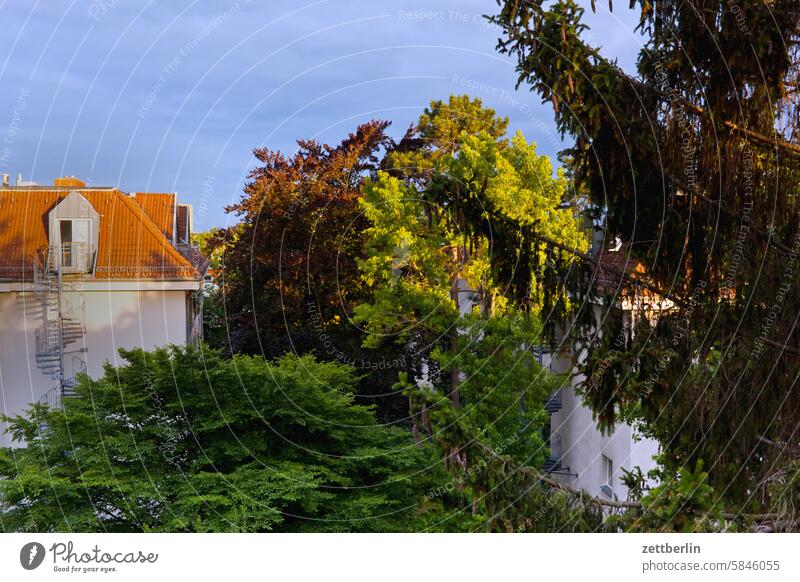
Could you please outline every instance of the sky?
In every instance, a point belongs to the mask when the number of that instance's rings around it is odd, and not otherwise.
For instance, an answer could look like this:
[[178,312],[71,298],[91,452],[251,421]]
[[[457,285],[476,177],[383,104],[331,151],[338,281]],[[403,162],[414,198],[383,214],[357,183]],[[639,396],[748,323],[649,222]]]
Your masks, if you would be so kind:
[[[513,60],[495,51],[499,31],[481,17],[498,9],[495,0],[297,0],[179,1],[111,0],[0,0],[0,87],[0,172],[47,185],[60,175],[74,175],[95,186],[116,186],[125,191],[177,192],[181,201],[193,204],[196,232],[236,222],[223,208],[238,199],[256,161],[251,150],[262,146],[292,154],[300,137],[336,144],[359,124],[374,117],[392,121],[391,134],[399,138],[429,102],[456,93],[470,93],[509,118],[511,131],[521,130],[543,153],[553,156],[564,147],[554,125],[551,107],[524,86],[517,91]],[[620,2],[612,14],[601,0],[593,15],[586,0],[589,40],[626,69],[632,69],[642,38],[634,31],[636,15]]]

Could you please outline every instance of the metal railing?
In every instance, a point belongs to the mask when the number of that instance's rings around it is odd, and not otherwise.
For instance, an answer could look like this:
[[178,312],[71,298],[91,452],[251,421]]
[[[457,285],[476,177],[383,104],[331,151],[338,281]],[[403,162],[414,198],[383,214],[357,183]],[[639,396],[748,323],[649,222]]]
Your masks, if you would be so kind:
[[558,388],[545,400],[544,407],[548,413],[553,414],[561,410],[563,401],[562,394],[562,389]]
[[83,295],[74,291],[83,277],[64,277],[65,274],[82,274],[92,272],[95,254],[93,247],[86,243],[64,243],[43,247],[38,250],[32,266],[34,291],[41,305],[41,323],[35,334],[37,367],[56,382],[54,388],[44,395],[40,401],[55,406],[60,406],[62,398],[73,394],[78,374],[86,372],[85,347],[67,351],[67,347],[83,338],[85,331],[84,321],[85,317]]
[[[92,274],[99,278],[129,278],[133,277],[194,279],[198,278],[198,272],[203,273],[208,265],[208,260],[193,247],[184,244],[177,249],[192,265],[173,264],[161,250],[146,250],[136,244],[115,244],[99,251],[90,243],[63,243],[41,247],[36,253],[34,263],[40,270],[40,279],[49,274],[59,273],[64,274]],[[0,256],[0,279],[4,276],[17,276],[25,272],[24,268],[11,265],[4,265]]]
[[68,242],[47,246],[39,252],[45,256],[39,256],[48,272],[61,272],[65,274],[76,273],[84,273],[91,272],[94,265],[95,251],[92,244],[81,242]]

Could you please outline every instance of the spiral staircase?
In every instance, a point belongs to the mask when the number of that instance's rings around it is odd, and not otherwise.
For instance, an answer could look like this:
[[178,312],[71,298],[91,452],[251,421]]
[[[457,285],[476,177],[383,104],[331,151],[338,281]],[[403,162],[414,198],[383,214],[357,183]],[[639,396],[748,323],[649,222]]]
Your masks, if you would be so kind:
[[85,302],[79,286],[91,268],[94,254],[90,246],[84,243],[66,243],[42,248],[38,253],[33,265],[34,291],[41,308],[41,323],[35,334],[37,367],[52,378],[55,385],[39,401],[54,406],[59,406],[64,397],[74,396],[78,374],[86,373],[86,348],[79,345],[85,334]]

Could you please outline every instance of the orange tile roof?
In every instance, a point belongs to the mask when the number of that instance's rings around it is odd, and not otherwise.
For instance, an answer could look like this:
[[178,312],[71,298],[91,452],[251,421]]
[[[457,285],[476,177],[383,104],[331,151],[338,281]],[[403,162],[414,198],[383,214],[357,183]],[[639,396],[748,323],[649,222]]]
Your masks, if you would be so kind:
[[620,292],[624,287],[622,283],[624,276],[634,274],[641,276],[645,274],[645,266],[632,255],[629,247],[622,245],[617,251],[601,250],[597,257],[596,270],[594,274],[594,283],[597,291],[602,293],[607,292]]
[[198,271],[170,242],[134,197],[114,188],[89,188],[13,187],[0,189],[0,280],[32,280],[32,263],[37,252],[48,245],[48,212],[74,190],[87,199],[101,218],[95,272],[95,280],[116,279],[183,280],[200,278]]
[[173,236],[175,216],[175,207],[176,197],[174,193],[161,193],[137,192],[134,196],[136,201],[144,210],[150,218],[164,234],[168,240],[172,240]]

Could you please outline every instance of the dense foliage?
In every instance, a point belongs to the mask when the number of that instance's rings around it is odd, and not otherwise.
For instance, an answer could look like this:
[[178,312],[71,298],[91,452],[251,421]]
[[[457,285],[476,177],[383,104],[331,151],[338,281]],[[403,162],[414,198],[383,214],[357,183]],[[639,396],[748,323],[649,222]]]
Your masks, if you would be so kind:
[[[433,102],[398,144],[385,138],[386,122],[366,123],[336,148],[303,141],[294,157],[262,149],[255,153],[263,164],[255,170],[240,202],[229,208],[243,219],[237,226],[195,237],[211,259],[217,286],[209,287],[206,300],[207,336],[230,352],[280,354],[311,351],[319,360],[286,356],[270,365],[241,355],[228,362],[213,350],[202,355],[205,368],[233,371],[265,369],[288,400],[250,405],[249,394],[264,377],[256,373],[242,400],[234,397],[240,381],[219,372],[221,393],[213,383],[192,399],[191,407],[222,398],[233,410],[205,408],[196,412],[216,429],[206,435],[182,426],[186,387],[158,397],[158,412],[146,408],[134,422],[128,418],[131,396],[118,396],[112,378],[125,378],[125,390],[152,390],[141,367],[168,362],[171,383],[183,383],[180,361],[202,357],[195,352],[128,352],[129,365],[81,388],[93,398],[66,401],[66,422],[50,421],[59,412],[35,408],[28,419],[15,419],[19,439],[62,446],[74,412],[88,416],[99,401],[95,394],[107,387],[113,407],[99,416],[124,426],[147,419],[148,434],[165,430],[184,447],[193,440],[201,441],[186,460],[198,475],[167,462],[146,471],[186,485],[164,506],[145,495],[146,516],[129,518],[120,501],[96,522],[110,529],[268,529],[293,530],[472,529],[544,531],[566,527],[590,531],[598,528],[598,516],[521,477],[504,475],[502,457],[534,470],[548,457],[546,399],[561,381],[540,366],[533,348],[542,342],[541,309],[567,310],[568,296],[549,285],[574,258],[560,247],[587,249],[586,237],[580,227],[580,202],[568,187],[566,177],[520,135],[506,135],[507,120],[466,95]],[[284,386],[293,375],[277,378],[278,371],[310,370],[309,386],[315,376],[347,393],[348,425],[368,425],[373,411],[353,402],[354,390],[403,396],[377,402],[382,416],[402,420],[411,431],[371,426],[369,445],[350,437],[335,454],[375,447],[379,457],[394,445],[404,452],[390,463],[374,459],[350,475],[341,463],[312,454],[329,437],[323,428],[302,423],[303,414],[329,419],[328,402],[299,406],[292,425],[277,426],[272,415],[285,416],[289,403],[304,402]],[[289,463],[305,488],[251,491],[227,500],[213,486],[258,481],[255,467],[240,462],[236,455]],[[18,477],[10,505],[35,506],[47,513],[51,498],[26,499]],[[362,349],[365,362],[388,362],[383,370],[349,369],[333,362],[350,359]],[[268,496],[268,514],[244,525],[232,517],[256,511],[247,504]],[[87,529],[96,515],[90,493],[75,502],[83,504],[85,523],[63,526]],[[525,490],[527,498],[514,506],[504,506],[501,491]],[[211,445],[232,458],[193,459]],[[245,423],[223,434],[227,416]],[[273,442],[299,430],[282,451]],[[14,453],[21,459],[37,459],[29,447]],[[80,467],[71,467],[70,483],[83,479]],[[97,462],[107,453],[104,439],[98,439]],[[266,449],[250,451],[250,441],[262,438]],[[164,414],[168,395],[180,409]],[[412,486],[406,476],[414,469],[422,472]],[[37,416],[45,415],[45,433],[33,435],[42,423]],[[194,371],[189,387],[207,375]],[[380,488],[370,482],[381,476],[389,482]],[[532,515],[528,508],[543,504],[547,509]],[[138,448],[140,435],[126,443]],[[128,489],[148,491],[137,483]]]
[[426,500],[425,494],[447,482],[431,447],[416,445],[408,431],[379,425],[371,408],[354,403],[355,376],[351,367],[288,355],[273,362],[243,355],[226,360],[213,350],[172,347],[151,352],[122,351],[126,364],[115,368],[108,364],[102,379],[81,378],[76,397],[65,398],[61,410],[35,405],[27,416],[10,419],[12,436],[26,447],[0,450],[0,528],[5,531],[197,531],[408,531],[467,528],[472,517],[442,509],[452,495]]
[[543,307],[567,309],[568,296],[542,284],[544,279],[556,280],[560,270],[573,258],[558,246],[587,249],[580,215],[561,171],[554,172],[550,162],[519,134],[505,136],[506,122],[476,99],[460,96],[431,103],[416,126],[387,158],[386,169],[364,182],[361,205],[370,225],[366,231],[366,257],[359,262],[363,280],[371,291],[371,299],[355,308],[355,320],[368,330],[367,346],[395,345],[397,350],[415,354],[421,365],[408,370],[402,383],[411,400],[415,434],[435,439],[450,469],[469,472],[475,508],[486,508],[490,528],[506,529],[512,507],[496,507],[493,498],[503,479],[484,470],[470,472],[470,467],[487,466],[482,447],[471,446],[478,442],[532,467],[540,467],[549,453],[544,437],[550,421],[542,405],[559,380],[540,366],[532,349],[543,342],[538,316]]
[[[303,140],[293,157],[263,148],[241,200],[229,208],[242,222],[195,238],[212,260],[216,283],[206,288],[206,338],[224,350],[180,348],[122,351],[127,363],[81,383],[59,410],[35,404],[26,415],[8,420],[19,448],[0,450],[0,530],[17,531],[710,531],[736,529],[746,512],[771,509],[773,526],[790,528],[796,521],[800,475],[796,429],[800,408],[796,387],[800,338],[790,311],[800,300],[797,278],[800,231],[794,187],[800,150],[795,144],[796,49],[780,45],[774,32],[756,39],[715,2],[641,2],[641,28],[648,40],[634,79],[582,40],[582,10],[573,0],[501,2],[502,50],[517,56],[520,78],[552,103],[560,131],[575,138],[559,170],[519,133],[507,135],[508,121],[468,95],[432,102],[399,143],[387,138],[387,121],[366,122],[336,147]],[[536,349],[554,340],[554,330],[568,330],[584,352],[582,394],[604,429],[627,420],[664,447],[655,487],[648,489],[641,471],[624,475],[631,497],[625,502],[599,500],[539,472],[548,454],[549,417],[543,402],[562,381],[538,364]],[[586,214],[621,243],[626,260],[610,268],[589,253]],[[800,13],[779,1],[772,12],[795,36]],[[764,24],[763,7],[739,8],[746,22]],[[733,83],[719,71],[735,63]],[[598,330],[597,305],[606,308]]]
[[373,121],[362,125],[338,146],[331,146],[301,139],[298,150],[292,157],[265,148],[254,151],[261,164],[253,170],[240,201],[226,209],[241,219],[238,236],[226,246],[223,257],[224,273],[223,285],[235,350],[263,354],[268,357],[281,354],[289,347],[298,353],[325,347],[318,334],[346,319],[351,295],[358,296],[360,287],[353,264],[361,252],[360,234],[364,227],[364,218],[358,214],[359,189],[363,174],[376,166],[381,149],[388,141],[386,134],[387,122]]
[[[615,342],[622,315],[611,308],[602,336],[589,347],[584,394],[602,424],[608,428],[621,417],[632,419],[663,444],[665,463],[674,471],[705,459],[710,483],[731,504],[757,511],[770,506],[771,485],[798,457],[800,334],[796,313],[800,300],[797,257],[800,250],[800,216],[797,192],[800,164],[798,97],[800,7],[796,1],[733,3],[710,0],[634,0],[644,41],[634,73],[625,73],[585,40],[584,10],[573,0],[500,1],[501,11],[493,20],[504,29],[498,49],[515,57],[520,80],[553,106],[556,124],[575,144],[569,150],[577,188],[587,192],[598,220],[610,238],[619,237],[626,253],[644,267],[634,286],[630,277],[617,276],[623,298],[641,296],[646,289],[652,301],[637,314],[623,341]],[[591,274],[575,280],[575,295],[592,297]],[[576,326],[577,339],[597,337]],[[605,298],[610,308],[618,304],[618,296]]]
[[209,299],[214,313],[224,316],[207,322],[211,344],[233,353],[259,354],[271,358],[290,352],[299,354],[312,353],[320,359],[353,365],[363,376],[357,391],[366,403],[376,403],[382,421],[401,421],[406,415],[405,399],[391,392],[397,373],[393,366],[394,354],[367,353],[361,348],[362,332],[350,322],[352,307],[366,297],[355,263],[363,255],[363,234],[367,222],[359,207],[361,181],[380,166],[385,149],[393,144],[386,134],[388,121],[371,121],[361,125],[338,145],[321,144],[312,140],[299,140],[297,152],[290,156],[263,147],[253,152],[260,163],[252,172],[239,202],[226,209],[241,220],[235,227],[216,233],[208,243],[219,259],[218,289]]

